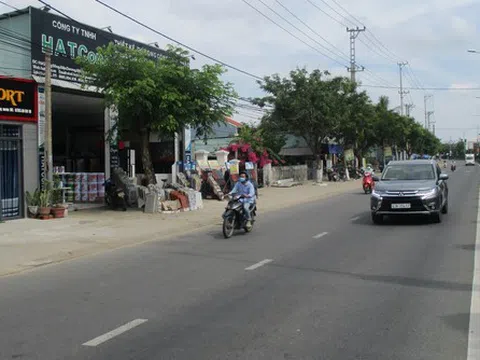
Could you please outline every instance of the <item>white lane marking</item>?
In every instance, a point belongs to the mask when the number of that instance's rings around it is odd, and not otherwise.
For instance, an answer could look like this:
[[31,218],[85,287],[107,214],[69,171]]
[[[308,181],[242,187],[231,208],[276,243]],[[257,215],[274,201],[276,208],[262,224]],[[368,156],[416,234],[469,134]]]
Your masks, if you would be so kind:
[[355,217],[349,220],[353,222],[359,220],[360,218],[360,216],[356,216],[358,217]]
[[480,277],[480,257],[477,253],[476,249],[480,242],[480,198],[479,196],[479,206],[477,216],[477,222],[474,257],[474,264],[472,285],[471,304],[470,308],[469,325],[468,345],[467,360],[475,360],[480,359],[480,294],[476,293],[476,291]]
[[138,326],[148,321],[149,320],[143,319],[136,319],[119,327],[113,330],[95,338],[81,345],[85,346],[94,347],[99,345],[117,336]]
[[312,237],[315,239],[318,239],[327,235],[328,235],[328,232],[322,232],[324,233],[320,233]]
[[246,268],[244,269],[247,270],[254,270],[269,263],[273,261],[272,259],[265,259],[253,265]]

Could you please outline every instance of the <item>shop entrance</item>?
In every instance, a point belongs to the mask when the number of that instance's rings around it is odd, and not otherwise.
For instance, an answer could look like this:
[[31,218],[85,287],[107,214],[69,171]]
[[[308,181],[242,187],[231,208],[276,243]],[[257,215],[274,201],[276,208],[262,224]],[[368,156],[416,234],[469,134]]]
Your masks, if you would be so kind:
[[0,125],[0,220],[8,220],[21,217],[22,213],[23,196],[22,185],[22,151],[21,126],[11,125]]
[[68,203],[81,204],[103,204],[104,200],[105,164],[105,110],[104,100],[96,94],[81,92],[67,92],[54,89],[52,96],[52,133],[54,180],[60,181],[65,191],[65,199]]

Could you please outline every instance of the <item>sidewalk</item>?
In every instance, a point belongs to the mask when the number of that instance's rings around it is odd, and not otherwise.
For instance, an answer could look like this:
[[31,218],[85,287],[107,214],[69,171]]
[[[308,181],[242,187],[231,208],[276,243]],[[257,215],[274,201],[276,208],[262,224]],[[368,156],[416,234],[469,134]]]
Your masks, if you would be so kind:
[[[126,212],[98,210],[73,212],[66,219],[44,221],[25,219],[0,224],[0,276],[15,273],[45,265],[124,246],[138,244],[144,242],[164,240],[174,236],[215,226],[220,230],[221,215],[226,203],[214,200],[204,200],[204,209],[192,212],[173,214],[145,214],[137,210],[130,210]],[[267,188],[259,190],[261,207],[262,212],[272,211],[341,194],[351,191],[361,191],[361,180],[342,183],[326,183],[328,186],[314,185],[310,182],[298,187],[288,188]]]

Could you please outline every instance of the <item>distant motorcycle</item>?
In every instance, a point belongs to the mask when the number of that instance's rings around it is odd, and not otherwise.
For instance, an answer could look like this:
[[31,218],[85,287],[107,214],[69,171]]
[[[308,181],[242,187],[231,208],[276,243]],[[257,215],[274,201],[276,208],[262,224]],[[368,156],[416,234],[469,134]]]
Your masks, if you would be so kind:
[[456,164],[451,164],[451,170],[453,173],[456,169]]
[[373,179],[373,174],[370,172],[365,172],[364,175],[362,184],[365,194],[369,194],[372,193],[373,189],[374,189],[375,183]]
[[243,204],[240,200],[244,197],[241,195],[235,195],[231,197],[222,216],[224,220],[222,229],[225,238],[229,238],[233,235],[234,231],[243,228],[247,233],[253,231],[253,225],[255,221],[256,213],[256,203],[251,204],[251,225],[249,228],[247,225],[247,220],[245,217],[243,209]]

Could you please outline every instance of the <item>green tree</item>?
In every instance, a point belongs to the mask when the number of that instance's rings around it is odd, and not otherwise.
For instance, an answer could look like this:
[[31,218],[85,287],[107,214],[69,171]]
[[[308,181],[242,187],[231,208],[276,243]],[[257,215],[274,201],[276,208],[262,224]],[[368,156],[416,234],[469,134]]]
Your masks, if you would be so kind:
[[[321,146],[337,131],[345,110],[345,94],[348,89],[349,83],[348,79],[341,77],[330,77],[328,72],[316,70],[309,73],[304,69],[297,69],[290,72],[289,77],[282,78],[278,75],[266,76],[264,81],[259,83],[261,88],[269,95],[254,101],[259,106],[271,105],[272,111],[262,119],[262,124],[280,133],[298,136],[303,138],[317,159],[317,168],[321,169]],[[317,179],[321,179],[322,171],[317,174]]]
[[345,97],[345,106],[346,110],[342,117],[335,136],[338,141],[341,142],[345,149],[353,149],[355,157],[358,159],[358,163],[361,164],[361,159],[371,147],[377,144],[377,137],[375,131],[375,109],[369,97],[365,91],[358,92],[355,84],[350,84]]
[[154,132],[163,135],[172,135],[187,126],[197,127],[202,132],[208,132],[214,124],[224,121],[225,116],[230,116],[233,112],[236,94],[230,83],[224,83],[220,77],[226,71],[221,65],[205,65],[200,69],[191,69],[190,64],[190,56],[188,52],[180,48],[168,46],[165,55],[153,60],[146,51],[131,49],[124,46],[111,44],[97,50],[100,56],[98,62],[92,63],[85,58],[78,58],[78,63],[82,66],[87,83],[96,87],[103,93],[108,104],[114,105],[119,112],[118,129],[120,133],[124,131],[138,135],[140,139],[142,161],[145,174],[149,183],[156,183],[149,146],[150,134]]

